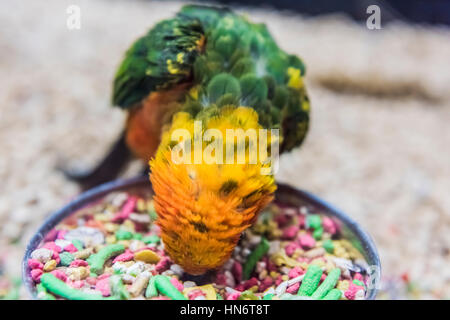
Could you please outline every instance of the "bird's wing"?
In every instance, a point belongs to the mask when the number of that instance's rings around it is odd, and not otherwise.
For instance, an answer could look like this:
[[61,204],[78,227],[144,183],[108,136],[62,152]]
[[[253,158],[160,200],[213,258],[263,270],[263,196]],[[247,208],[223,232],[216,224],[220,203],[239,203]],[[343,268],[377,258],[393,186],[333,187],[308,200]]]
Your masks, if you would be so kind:
[[159,23],[144,36],[138,39],[126,53],[125,57],[117,71],[114,79],[112,99],[113,105],[126,109],[131,107],[140,102],[152,92],[170,87],[176,84],[188,81],[191,77],[192,65],[197,55],[203,50],[204,38],[203,28],[199,20],[178,16],[174,18],[165,20]]

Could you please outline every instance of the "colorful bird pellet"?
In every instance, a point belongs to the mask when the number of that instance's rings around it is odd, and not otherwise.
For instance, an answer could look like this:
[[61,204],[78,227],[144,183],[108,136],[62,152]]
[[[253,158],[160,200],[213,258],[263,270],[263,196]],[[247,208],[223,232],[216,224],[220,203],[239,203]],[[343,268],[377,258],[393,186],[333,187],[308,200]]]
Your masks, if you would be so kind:
[[317,289],[311,296],[314,299],[321,299],[325,297],[328,293],[330,290],[334,288],[340,276],[341,272],[339,268],[335,268],[329,272],[327,277]]
[[91,293],[86,293],[82,291],[73,288],[69,286],[64,282],[53,275],[49,273],[46,273],[41,276],[41,282],[45,289],[49,291],[58,296],[71,300],[99,300],[103,298],[101,294]]
[[305,277],[303,279],[302,283],[298,292],[298,295],[303,296],[310,296],[313,294],[317,287],[321,278],[323,272],[321,268],[316,265],[310,265],[307,270]]
[[90,256],[87,260],[88,263],[90,267],[91,272],[98,274],[102,271],[105,261],[112,257],[122,253],[125,251],[125,247],[121,244],[112,244],[103,248],[97,253],[93,255]]
[[187,300],[187,299],[170,281],[167,277],[159,275],[157,275],[155,280],[155,285],[156,289],[164,295],[174,300]]
[[151,216],[153,205],[150,194],[144,192],[135,194],[115,193],[107,196],[98,203],[77,213],[77,225],[70,219],[59,224],[36,250],[32,252],[28,264],[31,277],[36,284],[37,298],[42,299],[150,299],[203,300],[294,300],[309,299],[332,300],[365,298],[367,275],[364,270],[364,259],[353,246],[340,235],[340,228],[330,217],[322,216],[319,212],[304,208],[278,207],[275,203],[266,208],[254,225],[243,234],[229,261],[216,271],[208,281],[197,275],[198,282],[181,280],[188,278],[184,270],[166,255],[159,230]]
[[254,251],[251,252],[243,268],[243,277],[244,279],[248,279],[256,264],[258,260],[259,260],[266,254],[269,249],[270,246],[268,242],[264,237]]
[[342,292],[340,290],[336,289],[333,289],[329,291],[323,299],[324,300],[339,300],[342,295]]

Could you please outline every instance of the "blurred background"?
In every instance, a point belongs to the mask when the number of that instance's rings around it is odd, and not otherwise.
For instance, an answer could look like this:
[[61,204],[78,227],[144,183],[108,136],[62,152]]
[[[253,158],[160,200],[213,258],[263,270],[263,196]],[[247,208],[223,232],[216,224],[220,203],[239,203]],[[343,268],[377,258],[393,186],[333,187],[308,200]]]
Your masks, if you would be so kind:
[[[303,58],[307,66],[306,80],[312,105],[311,129],[304,145],[298,150],[283,156],[277,179],[314,193],[346,212],[369,232],[377,245],[382,261],[383,282],[379,298],[449,299],[450,292],[450,2],[441,0],[391,1],[298,1],[291,0],[251,1],[223,1],[256,22],[264,22],[282,48]],[[125,117],[123,111],[109,106],[113,75],[126,50],[136,38],[144,34],[155,22],[173,15],[184,2],[167,1],[48,0],[44,1],[0,1],[0,298],[28,298],[20,285],[21,259],[27,242],[46,217],[79,193],[78,186],[68,180],[56,169],[59,164],[88,168],[100,159],[121,131]],[[81,29],[69,30],[66,25],[67,9],[72,4],[81,8]],[[381,29],[370,30],[366,25],[368,6],[374,4],[381,8]],[[133,163],[123,175],[132,177],[142,169],[139,163]]]

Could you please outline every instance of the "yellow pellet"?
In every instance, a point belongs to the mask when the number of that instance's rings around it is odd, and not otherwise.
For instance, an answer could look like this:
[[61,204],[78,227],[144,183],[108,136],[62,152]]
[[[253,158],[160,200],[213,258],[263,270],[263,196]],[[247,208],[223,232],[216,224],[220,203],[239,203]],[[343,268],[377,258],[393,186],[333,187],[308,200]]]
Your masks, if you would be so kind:
[[160,258],[156,253],[151,250],[141,250],[143,251],[136,252],[134,255],[134,259],[140,261],[142,261],[146,263],[154,264],[158,262],[159,262]]
[[116,243],[122,244],[125,248],[128,248],[130,244],[130,240],[120,240]]
[[134,222],[129,219],[128,219],[124,221],[121,227],[122,228],[125,230],[129,231],[134,233],[135,231],[135,226]]
[[91,248],[87,248],[82,250],[74,252],[73,255],[75,258],[76,259],[86,259],[93,253],[93,249]]
[[107,236],[105,240],[106,240],[106,243],[111,244],[115,243],[116,241],[116,236],[114,235],[109,235],[111,236]]
[[75,281],[82,280],[89,276],[89,272],[87,268],[85,267],[78,267],[76,268],[68,268],[66,272],[68,275],[70,280]]
[[109,217],[106,215],[102,213],[99,213],[94,215],[94,219],[97,221],[105,222],[109,221]]
[[249,290],[255,293],[258,292],[259,287],[256,285],[251,287],[247,290]]
[[44,271],[48,272],[52,271],[56,268],[57,264],[56,260],[50,260],[46,262],[43,269]]
[[119,227],[119,225],[114,223],[105,223],[104,226],[105,230],[110,233],[113,233],[117,231]]
[[349,281],[347,280],[341,280],[339,281],[338,282],[336,288],[342,291],[344,291],[348,290],[349,286]]
[[144,199],[140,198],[137,202],[136,206],[138,211],[141,212],[142,212],[146,211],[147,207],[146,203]]
[[278,277],[279,273],[275,272],[276,271],[271,271],[270,274],[271,277],[275,279],[276,278]]

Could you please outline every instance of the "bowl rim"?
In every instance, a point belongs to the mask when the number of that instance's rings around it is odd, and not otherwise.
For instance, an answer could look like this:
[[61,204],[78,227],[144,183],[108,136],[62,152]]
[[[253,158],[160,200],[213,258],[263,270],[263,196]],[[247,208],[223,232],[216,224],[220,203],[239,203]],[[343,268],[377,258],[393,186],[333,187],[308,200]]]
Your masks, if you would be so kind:
[[[144,186],[152,188],[151,184],[147,176],[138,176],[133,178],[119,179],[102,184],[81,193],[68,203],[58,210],[49,215],[31,238],[26,247],[22,262],[22,281],[26,289],[28,294],[32,299],[36,299],[36,291],[34,283],[31,278],[28,263],[31,253],[37,248],[48,232],[64,219],[76,211],[86,206],[112,192],[135,187]],[[333,216],[342,221],[361,243],[364,250],[363,254],[369,265],[376,266],[379,270],[378,277],[381,277],[381,264],[377,249],[374,242],[368,233],[355,221],[342,211],[333,206],[311,193],[282,183],[277,183],[277,189],[276,194],[281,193],[288,194],[308,202],[328,215]],[[374,300],[378,291],[377,288],[369,289],[366,300]]]

